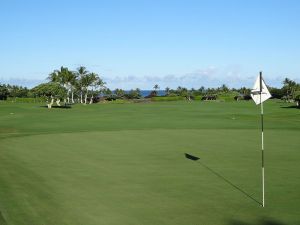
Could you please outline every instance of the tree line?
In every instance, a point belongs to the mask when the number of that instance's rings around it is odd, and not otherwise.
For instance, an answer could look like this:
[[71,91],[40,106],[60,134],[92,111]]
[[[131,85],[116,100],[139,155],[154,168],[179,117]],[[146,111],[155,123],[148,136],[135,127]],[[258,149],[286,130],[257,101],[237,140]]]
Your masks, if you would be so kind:
[[[106,84],[100,76],[96,73],[88,71],[85,66],[80,66],[74,71],[62,66],[58,69],[50,73],[47,78],[48,82],[40,84],[30,89],[18,85],[0,84],[0,100],[5,100],[8,98],[42,98],[48,101],[48,106],[51,107],[55,100],[59,106],[61,101],[65,104],[72,104],[76,103],[91,104],[102,99],[108,100],[123,99],[138,99],[142,98],[141,90],[138,88],[128,91],[118,88],[114,90],[111,90],[105,86]],[[198,89],[193,88],[191,89],[179,86],[175,90],[167,87],[164,90],[164,95],[169,97],[176,96],[180,96],[192,99],[198,96],[204,96],[212,98],[217,96],[226,94],[235,96],[236,100],[241,99],[250,99],[251,89],[246,87],[236,88],[229,88],[224,84],[216,88],[206,88],[203,86]],[[300,84],[288,78],[285,78],[282,83],[282,88],[268,87],[274,99],[275,98],[282,99],[288,102],[294,101],[298,103],[300,102]],[[151,93],[146,98],[158,96],[160,88],[158,84],[155,84]]]
[[18,97],[23,98],[27,97],[32,98],[38,97],[43,98],[49,101],[48,107],[51,107],[55,99],[58,106],[62,100],[66,104],[82,103],[83,104],[92,103],[95,96],[101,91],[106,91],[105,83],[99,76],[99,75],[93,72],[89,72],[84,66],[79,67],[74,71],[70,70],[66,67],[62,67],[59,69],[55,70],[49,74],[47,78],[48,82],[40,84],[35,87],[31,89],[22,86],[0,85],[0,99],[4,100],[9,97],[16,98]]
[[[215,97],[216,99],[218,95],[229,95],[233,96],[237,100],[247,100],[251,99],[251,89],[246,87],[236,88],[229,88],[224,84],[219,87],[215,88],[206,88],[203,86],[198,89],[189,89],[180,86],[175,89],[171,89],[167,87],[164,91],[166,96],[179,96],[191,98],[195,98],[197,96],[202,96],[204,99],[207,98],[213,99]],[[300,84],[286,77],[282,82],[282,86],[283,87],[279,88],[268,86],[268,88],[272,96],[272,98],[281,99],[287,102],[295,102],[300,103]],[[157,84],[153,87],[154,91],[149,95],[156,96],[158,92],[159,87]]]

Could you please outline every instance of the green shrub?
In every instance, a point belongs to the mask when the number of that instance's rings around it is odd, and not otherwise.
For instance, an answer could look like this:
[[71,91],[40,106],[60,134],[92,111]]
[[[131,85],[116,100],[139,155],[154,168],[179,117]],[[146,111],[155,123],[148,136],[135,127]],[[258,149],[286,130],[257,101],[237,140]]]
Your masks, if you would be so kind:
[[130,102],[127,100],[121,99],[118,99],[114,100],[108,103],[115,104],[122,104]]
[[195,100],[201,100],[203,96],[199,95],[195,96],[192,98]]
[[46,102],[46,98],[40,98],[42,97],[36,98],[21,98],[15,97],[17,98],[9,97],[7,99],[8,102],[24,103],[39,103],[44,102],[42,103]]
[[155,97],[152,97],[151,100],[154,101],[174,101],[185,100],[185,97],[179,96],[159,96]]
[[229,92],[227,93],[222,93],[218,94],[217,99],[223,101],[227,102],[231,102],[235,101],[235,98],[234,97],[240,94],[236,92]]
[[217,99],[222,101],[229,102],[235,101],[234,97],[236,96],[218,96],[218,98]]
[[179,96],[175,93],[171,93],[166,96],[164,97],[175,97]]

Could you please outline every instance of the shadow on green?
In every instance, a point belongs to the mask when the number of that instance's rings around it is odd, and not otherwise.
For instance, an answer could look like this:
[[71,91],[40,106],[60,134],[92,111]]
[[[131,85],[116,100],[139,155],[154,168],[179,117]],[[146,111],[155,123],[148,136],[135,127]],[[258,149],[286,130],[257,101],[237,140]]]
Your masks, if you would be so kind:
[[280,222],[280,221],[273,220],[273,219],[264,218],[259,221],[254,223],[250,223],[238,220],[233,220],[228,223],[228,225],[288,225],[288,224]]
[[229,184],[230,185],[234,188],[239,191],[250,199],[257,203],[261,206],[263,204],[254,198],[249,194],[245,191],[236,185],[231,182],[231,181],[227,179],[223,176],[199,160],[200,158],[196,156],[190,155],[192,154],[185,153],[185,157],[190,160],[195,161],[197,161],[200,165],[208,170],[212,173],[214,174],[222,180]]

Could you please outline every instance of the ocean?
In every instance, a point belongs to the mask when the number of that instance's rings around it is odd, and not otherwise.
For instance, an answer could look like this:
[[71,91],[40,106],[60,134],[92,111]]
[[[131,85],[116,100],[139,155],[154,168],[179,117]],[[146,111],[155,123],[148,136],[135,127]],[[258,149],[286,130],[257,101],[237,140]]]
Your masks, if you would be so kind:
[[[144,97],[148,96],[153,90],[141,90],[141,95]],[[158,92],[158,96],[164,96],[165,95],[165,91],[163,90],[159,90]]]
[[[145,97],[149,95],[153,90],[141,90],[141,93],[142,97]],[[163,90],[159,90],[158,92],[158,96],[164,96],[165,95],[165,91]],[[128,90],[124,91],[127,93],[130,91]]]

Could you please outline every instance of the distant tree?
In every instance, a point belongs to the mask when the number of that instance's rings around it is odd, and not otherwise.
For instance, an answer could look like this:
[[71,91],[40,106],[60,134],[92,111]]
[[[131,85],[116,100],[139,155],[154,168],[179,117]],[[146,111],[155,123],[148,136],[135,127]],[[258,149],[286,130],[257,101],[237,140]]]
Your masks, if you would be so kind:
[[158,84],[155,84],[153,88],[156,93],[158,94],[158,92],[159,88],[160,88]]
[[83,94],[84,90],[83,89],[83,85],[82,80],[85,75],[89,74],[89,70],[88,72],[86,68],[87,67],[81,66],[77,68],[76,73],[76,79],[77,77],[75,85],[77,90],[79,91],[80,95],[80,103],[83,103]]
[[47,83],[43,83],[38,85],[31,89],[31,90],[36,96],[41,97],[55,97],[60,98],[64,97],[64,93],[66,90],[66,89],[62,87],[57,83],[49,82]]
[[20,97],[28,97],[29,93],[29,89],[28,89],[25,87],[20,86],[16,85],[8,85],[10,84],[6,85],[6,87],[9,93],[9,97],[15,98]]
[[282,99],[285,95],[285,91],[281,88],[270,87],[268,88],[270,92],[270,93],[272,96],[272,98]]
[[140,99],[142,97],[141,94],[141,90],[138,88],[134,89],[136,90],[133,89],[128,92],[130,93],[125,94],[125,97],[129,99]]
[[229,92],[229,88],[224,84],[220,87],[220,91],[222,92],[226,92],[225,93]]
[[176,90],[179,94],[180,93],[182,89],[181,85],[180,87],[179,85]]
[[294,99],[296,103],[297,107],[300,107],[300,94],[294,97],[296,98]]
[[250,95],[251,91],[249,88],[243,87],[237,90],[240,94],[241,94],[245,96],[248,95]]
[[91,81],[91,85],[90,83],[89,88],[91,89],[91,93],[90,104],[94,103],[93,102],[94,96],[94,94],[100,93],[99,92],[104,90],[107,89],[104,85],[105,85],[105,82],[100,78],[98,74],[94,73],[91,73],[87,75],[90,76]]
[[121,89],[118,89],[118,88],[114,90],[115,95],[119,98],[120,98],[124,97],[125,93],[125,91]]
[[103,91],[104,94],[108,96],[110,96],[114,93],[108,88],[104,88]]
[[51,101],[48,105],[49,108],[51,108],[55,98],[56,99],[57,99],[56,103],[59,105],[60,100],[65,97],[66,90],[67,89],[63,87],[58,83],[50,82],[48,83],[43,83],[31,89],[31,91],[35,96],[40,97],[44,97],[48,99],[49,99],[50,97]]
[[176,90],[178,95],[183,97],[187,97],[188,95],[188,89],[184,87],[178,86],[177,90]]
[[74,92],[76,89],[77,80],[76,79],[76,72],[72,71],[68,71],[70,72],[69,77],[70,75],[69,79],[69,83],[68,83],[70,88],[71,96],[71,101],[73,105],[75,103],[74,98]]
[[70,103],[70,100],[69,95],[72,89],[72,84],[75,84],[74,78],[75,80],[75,74],[66,67],[61,66],[60,70],[56,70],[51,73],[48,77],[48,81],[49,80],[52,82],[61,84],[66,90],[64,101]]
[[93,102],[95,91],[100,91],[97,89],[102,88],[103,88],[105,83],[103,81],[99,76],[98,74],[94,73],[90,73],[83,75],[81,79],[81,83],[83,92],[85,92],[84,103],[85,104],[87,104],[87,100],[89,92],[91,93],[90,104]]
[[167,97],[170,93],[170,89],[171,88],[167,87],[165,89],[165,94]]
[[2,84],[4,85],[0,84],[0,100],[6,100],[9,95],[9,92],[6,85]]
[[138,88],[137,88],[134,90],[136,98],[138,98],[138,99],[142,97],[141,92],[142,91]]
[[[63,85],[67,90],[67,102],[70,103],[70,93],[72,93],[72,97],[73,99],[73,85],[71,85],[75,83],[75,74],[66,67],[61,67],[60,76],[61,76],[61,80]],[[72,99],[73,104],[74,102],[74,100]]]
[[94,78],[93,74],[87,74],[83,76],[81,80],[84,92],[85,92],[84,103],[85,104],[87,104],[87,100],[88,96],[89,88],[93,83],[94,81],[95,83],[95,76]]
[[[80,103],[87,104],[88,95],[90,94],[90,105],[93,101],[94,95],[100,92],[99,88],[103,88],[105,84],[98,74],[92,72],[92,73],[88,72],[85,67],[81,66],[75,71],[71,71],[66,67],[62,66],[59,70],[55,70],[48,76],[48,80],[53,83],[57,83],[63,86],[66,90],[65,98],[67,99],[66,102],[70,103],[70,92],[71,94],[71,103],[75,103],[74,98],[74,94],[78,93],[80,96]],[[84,102],[83,99],[83,94],[84,95]]]
[[283,82],[283,88],[281,88],[285,91],[286,95],[286,100],[289,101],[295,97],[294,95],[294,91],[295,92],[297,87],[297,83],[295,81],[288,79],[290,78],[285,78]]
[[204,86],[202,86],[197,90],[202,94],[204,94],[206,91]]

